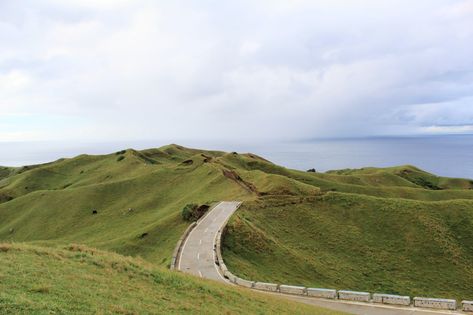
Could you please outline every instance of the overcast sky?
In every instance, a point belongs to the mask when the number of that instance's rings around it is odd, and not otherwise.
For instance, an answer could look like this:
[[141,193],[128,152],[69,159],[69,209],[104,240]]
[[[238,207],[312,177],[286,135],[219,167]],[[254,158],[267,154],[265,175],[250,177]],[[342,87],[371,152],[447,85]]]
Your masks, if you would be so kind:
[[473,132],[473,0],[445,1],[427,0],[385,1],[241,0],[237,1],[41,0],[0,0],[0,141],[61,140],[96,141],[162,139],[297,139],[304,138]]

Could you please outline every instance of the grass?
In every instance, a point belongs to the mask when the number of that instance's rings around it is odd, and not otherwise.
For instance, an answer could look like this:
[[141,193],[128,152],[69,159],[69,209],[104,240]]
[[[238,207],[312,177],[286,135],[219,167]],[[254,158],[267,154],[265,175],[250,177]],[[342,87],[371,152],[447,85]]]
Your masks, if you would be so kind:
[[317,314],[334,315],[339,313],[308,306],[276,298],[262,294],[193,277],[159,268],[141,259],[131,258],[78,245],[69,245],[62,249],[45,248],[22,244],[0,244],[0,309],[2,314],[149,314],[275,314]]
[[[32,242],[43,245],[54,246],[62,246],[71,242],[79,243],[128,255],[139,255],[158,264],[168,264],[175,245],[188,223],[181,218],[181,209],[188,203],[202,204],[225,199],[247,199],[253,195],[237,184],[223,175],[219,165],[211,163],[204,163],[202,154],[217,157],[219,153],[186,149],[179,146],[168,146],[158,150],[149,150],[141,152],[130,150],[123,151],[117,156],[126,157],[118,162],[116,154],[101,156],[81,156],[49,164],[32,167],[20,173],[5,177],[0,183],[0,193],[13,197],[11,201],[0,203],[0,239],[9,241]],[[182,165],[182,160],[191,159],[195,161],[191,166]],[[146,237],[140,238],[143,233],[148,233]]]
[[[322,173],[305,172],[283,168],[255,155],[190,149],[175,145],[140,151],[129,149],[106,155],[82,155],[45,164],[14,168],[0,167],[0,242],[26,242],[32,245],[62,249],[72,242],[124,255],[138,257],[155,265],[168,266],[176,243],[188,225],[180,213],[186,204],[209,204],[221,200],[239,200],[246,201],[230,222],[224,238],[224,257],[230,269],[239,275],[250,279],[346,289],[473,299],[473,214],[473,181],[465,179],[439,177],[409,165],[386,168],[347,169]],[[54,287],[39,284],[31,293],[52,292]]]
[[273,197],[245,203],[232,219],[224,236],[224,260],[231,271],[244,278],[279,283],[385,293],[465,299],[473,299],[473,202],[468,200],[432,202],[381,198],[332,192],[318,197],[301,198]]

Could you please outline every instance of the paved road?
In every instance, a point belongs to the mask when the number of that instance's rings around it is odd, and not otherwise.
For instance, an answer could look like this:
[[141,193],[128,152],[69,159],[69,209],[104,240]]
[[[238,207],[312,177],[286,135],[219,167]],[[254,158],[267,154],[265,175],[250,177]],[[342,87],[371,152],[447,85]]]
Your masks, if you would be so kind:
[[185,272],[201,277],[221,281],[225,281],[218,271],[215,262],[215,253],[214,249],[216,236],[220,228],[222,228],[230,217],[236,210],[241,202],[221,202],[208,213],[191,232],[185,241],[182,249],[178,264],[178,269]]
[[[238,202],[221,202],[206,215],[191,232],[185,241],[182,248],[177,267],[181,271],[201,277],[223,282],[229,283],[219,272],[215,263],[215,254],[214,247],[218,231],[224,226],[230,217],[236,210],[240,203]],[[464,314],[457,312],[428,310],[410,307],[408,308],[403,308],[374,304],[368,304],[345,301],[320,299],[307,297],[263,292],[269,294],[303,303],[359,315],[428,315],[451,314]]]

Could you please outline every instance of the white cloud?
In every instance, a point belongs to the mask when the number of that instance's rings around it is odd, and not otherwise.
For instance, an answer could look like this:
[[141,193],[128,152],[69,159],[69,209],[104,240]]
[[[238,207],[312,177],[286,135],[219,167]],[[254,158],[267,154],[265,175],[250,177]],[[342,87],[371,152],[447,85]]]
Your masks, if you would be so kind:
[[29,86],[31,81],[30,77],[26,73],[17,70],[13,70],[5,74],[0,75],[0,84],[3,92],[14,92],[23,90]]
[[428,134],[456,134],[473,133],[473,125],[463,125],[459,126],[431,126],[421,127],[420,130]]
[[[401,0],[392,2],[368,1],[227,1],[223,3],[204,1],[71,1],[43,0],[24,3],[9,0],[0,4],[0,115],[15,114],[58,117],[75,122],[66,126],[58,124],[51,127],[41,118],[31,130],[15,131],[15,137],[74,138],[94,139],[205,138],[310,138],[320,136],[341,136],[438,132],[428,126],[472,124],[473,74],[473,13],[470,1],[413,1]],[[11,132],[0,128],[0,136],[12,138]]]

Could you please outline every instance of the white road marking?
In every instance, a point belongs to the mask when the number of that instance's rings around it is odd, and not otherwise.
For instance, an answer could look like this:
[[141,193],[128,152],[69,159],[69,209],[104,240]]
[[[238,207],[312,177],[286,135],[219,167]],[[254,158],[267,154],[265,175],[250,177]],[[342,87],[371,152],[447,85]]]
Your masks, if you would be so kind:
[[203,276],[200,270],[198,272],[201,278],[203,277]]
[[207,227],[204,231],[204,233],[207,233],[208,232],[208,228]]
[[[177,268],[177,270],[181,270],[181,266],[182,256],[187,244],[187,242],[191,237],[191,236],[195,231],[196,230],[194,227],[185,240],[183,245],[182,246],[181,251],[179,256],[179,260]],[[198,224],[204,220],[206,218],[218,208],[218,206],[222,204],[222,202],[220,202],[216,205],[215,205],[213,209],[204,216]]]
[[200,246],[202,243],[202,239],[200,239],[199,244]]
[[197,259],[200,260],[200,253],[197,254]]

